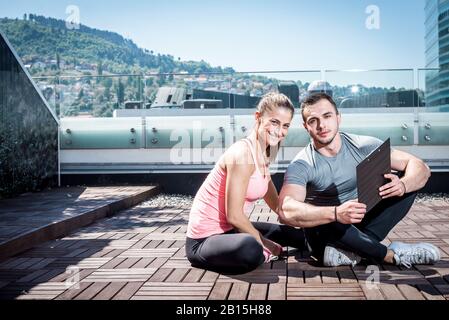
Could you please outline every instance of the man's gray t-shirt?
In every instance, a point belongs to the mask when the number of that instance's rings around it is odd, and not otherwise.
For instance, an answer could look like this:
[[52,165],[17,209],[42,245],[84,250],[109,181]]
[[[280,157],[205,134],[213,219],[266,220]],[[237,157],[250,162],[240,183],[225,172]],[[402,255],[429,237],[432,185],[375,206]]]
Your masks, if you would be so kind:
[[330,206],[339,205],[347,201],[352,200],[357,198],[357,192],[356,169],[357,165],[366,158],[369,154],[384,142],[374,137],[354,135],[341,132],[342,146],[338,154],[334,157],[325,157],[316,151],[312,143],[305,147],[295,158],[288,167],[284,179],[284,185],[291,184],[300,185],[306,187],[307,193],[305,202],[318,206]]

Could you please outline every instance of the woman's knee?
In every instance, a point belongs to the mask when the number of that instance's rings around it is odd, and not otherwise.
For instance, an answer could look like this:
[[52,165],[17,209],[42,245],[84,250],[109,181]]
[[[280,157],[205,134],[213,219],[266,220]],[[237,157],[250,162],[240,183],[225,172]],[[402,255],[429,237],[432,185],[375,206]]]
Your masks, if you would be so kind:
[[254,237],[248,234],[237,234],[230,239],[226,239],[224,243],[222,238],[217,243],[217,239],[211,239],[205,241],[196,251],[186,245],[187,258],[191,262],[192,266],[199,267],[216,271],[223,273],[236,274],[246,273],[255,269],[264,262],[263,247]]
[[240,249],[238,252],[238,260],[242,262],[242,264],[246,266],[250,269],[254,269],[264,262],[263,247],[253,236],[248,235],[242,239],[241,238]]

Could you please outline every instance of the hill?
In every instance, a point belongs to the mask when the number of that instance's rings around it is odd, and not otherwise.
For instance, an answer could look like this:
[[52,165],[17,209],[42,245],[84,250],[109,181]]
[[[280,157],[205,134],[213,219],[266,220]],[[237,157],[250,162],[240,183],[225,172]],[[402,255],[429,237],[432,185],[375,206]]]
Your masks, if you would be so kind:
[[[213,67],[204,61],[183,61],[168,54],[157,54],[147,49],[139,48],[133,41],[113,32],[100,30],[81,25],[78,30],[70,30],[66,28],[66,21],[30,14],[24,16],[24,20],[4,18],[0,18],[0,28],[6,35],[26,64],[41,61],[58,61],[51,67],[55,72],[61,68],[60,60],[69,69],[81,64],[100,65],[102,70],[112,73],[140,73],[150,71],[165,73],[172,72],[187,72],[191,73],[214,72],[233,72],[232,68]],[[42,67],[31,70],[34,75],[40,74]],[[48,69],[44,73],[48,76]]]

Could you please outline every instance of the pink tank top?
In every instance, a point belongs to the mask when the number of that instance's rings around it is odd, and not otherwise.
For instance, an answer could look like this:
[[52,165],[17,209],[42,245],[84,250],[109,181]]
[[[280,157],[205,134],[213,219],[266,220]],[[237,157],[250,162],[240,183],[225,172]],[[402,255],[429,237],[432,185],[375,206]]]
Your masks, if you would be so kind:
[[[197,193],[193,202],[189,217],[187,233],[187,237],[194,239],[202,239],[217,234],[222,234],[234,228],[228,223],[225,209],[226,171],[221,168],[217,163],[213,169],[209,174]],[[246,212],[255,201],[264,197],[268,190],[268,186],[270,179],[269,175],[264,178],[257,164],[255,154],[251,144],[247,139],[242,139],[247,143],[250,148],[256,169],[250,178],[249,183],[245,197],[245,204],[244,211]]]

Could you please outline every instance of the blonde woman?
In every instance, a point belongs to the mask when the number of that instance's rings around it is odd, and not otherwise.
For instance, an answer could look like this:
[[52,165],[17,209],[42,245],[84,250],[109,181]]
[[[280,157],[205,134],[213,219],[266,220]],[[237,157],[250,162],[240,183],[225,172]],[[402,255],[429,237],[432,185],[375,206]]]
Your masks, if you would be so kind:
[[255,113],[255,125],[248,137],[233,144],[220,158],[202,185],[195,197],[190,214],[187,233],[186,250],[187,257],[193,266],[226,274],[239,274],[252,271],[265,262],[275,259],[281,254],[283,245],[304,249],[304,231],[289,226],[265,223],[251,223],[246,214],[249,206],[257,200],[262,198],[274,212],[278,213],[278,193],[270,177],[269,168],[270,162],[274,160],[281,141],[285,138],[294,114],[294,108],[291,102],[284,94],[270,93],[262,98]]

